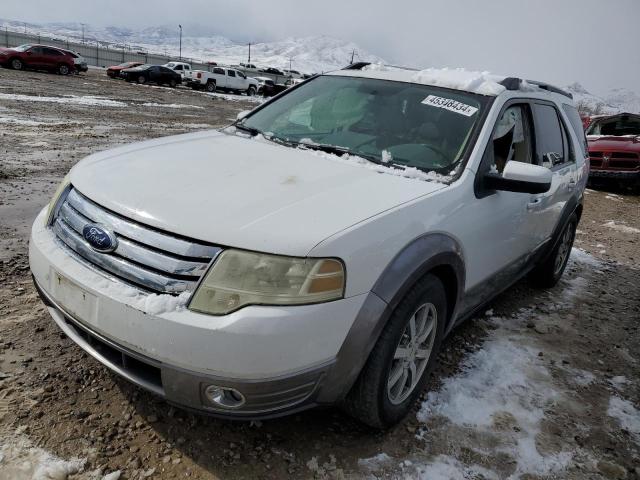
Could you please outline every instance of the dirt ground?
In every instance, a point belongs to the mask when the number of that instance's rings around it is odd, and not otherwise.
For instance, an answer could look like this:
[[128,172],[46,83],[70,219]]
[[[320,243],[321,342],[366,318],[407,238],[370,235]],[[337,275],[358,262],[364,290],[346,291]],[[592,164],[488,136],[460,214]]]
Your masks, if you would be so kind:
[[31,284],[27,254],[30,224],[72,165],[90,153],[138,140],[230,124],[239,111],[255,107],[255,101],[242,96],[208,95],[190,90],[131,85],[109,79],[99,70],[72,77],[0,69],[0,449],[0,479],[57,478],[145,478],[250,479],[310,478],[539,479],[640,479],[640,353],[640,197],[589,189],[572,259],[561,283],[549,291],[535,290],[524,280],[496,299],[488,312],[461,326],[448,338],[422,404],[399,425],[386,433],[371,432],[335,409],[316,410],[281,419],[252,423],[223,421],[180,411],[112,374],[69,341],[53,323]]

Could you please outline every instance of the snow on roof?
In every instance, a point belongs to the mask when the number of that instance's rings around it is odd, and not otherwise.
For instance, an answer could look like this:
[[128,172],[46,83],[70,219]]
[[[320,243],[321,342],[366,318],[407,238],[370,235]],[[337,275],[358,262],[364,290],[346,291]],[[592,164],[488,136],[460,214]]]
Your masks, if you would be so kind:
[[419,71],[405,69],[377,64],[371,64],[359,70],[343,70],[331,72],[332,75],[340,75],[373,78],[416,83],[465,91],[485,95],[496,96],[507,89],[499,83],[506,77],[491,74],[487,72],[470,71],[460,68],[451,69],[447,68],[438,69],[430,68]]

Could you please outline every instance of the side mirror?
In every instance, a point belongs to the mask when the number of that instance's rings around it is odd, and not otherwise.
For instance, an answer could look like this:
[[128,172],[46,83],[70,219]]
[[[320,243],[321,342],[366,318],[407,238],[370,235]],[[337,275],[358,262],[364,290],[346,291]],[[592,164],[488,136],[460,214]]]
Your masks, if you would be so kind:
[[513,161],[508,161],[505,167],[502,175],[495,173],[487,173],[484,177],[484,183],[486,188],[492,190],[506,191],[523,193],[538,194],[547,192],[550,189],[552,180],[552,173],[548,168],[536,165]]
[[247,116],[251,111],[249,110],[245,110],[238,113],[236,119],[237,121],[241,120]]

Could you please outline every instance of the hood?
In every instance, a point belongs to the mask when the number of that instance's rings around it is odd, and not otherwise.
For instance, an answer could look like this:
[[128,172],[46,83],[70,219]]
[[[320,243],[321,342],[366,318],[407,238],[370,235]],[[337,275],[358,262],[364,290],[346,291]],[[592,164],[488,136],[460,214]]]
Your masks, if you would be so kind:
[[0,53],[6,53],[15,52],[15,50],[11,48],[8,48],[0,47]]
[[406,178],[374,171],[363,166],[314,152],[282,146],[216,131],[210,131],[170,137],[133,144],[87,157],[72,169],[70,179],[75,188],[97,203],[122,215],[157,228],[210,243],[252,250],[298,256],[305,256],[317,243],[338,232],[388,209],[443,188],[445,184]]
[[590,151],[626,151],[640,153],[640,136],[587,136]]

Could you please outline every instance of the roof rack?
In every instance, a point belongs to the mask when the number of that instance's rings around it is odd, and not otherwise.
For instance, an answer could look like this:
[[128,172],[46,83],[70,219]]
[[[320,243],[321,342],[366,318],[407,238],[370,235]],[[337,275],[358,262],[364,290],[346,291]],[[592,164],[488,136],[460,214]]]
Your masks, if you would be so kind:
[[508,90],[519,90],[522,85],[523,81],[525,81],[529,84],[534,85],[541,89],[551,92],[563,95],[573,100],[573,95],[566,91],[552,85],[546,83],[533,80],[524,80],[517,77],[508,77],[503,80],[499,83],[502,85]]

